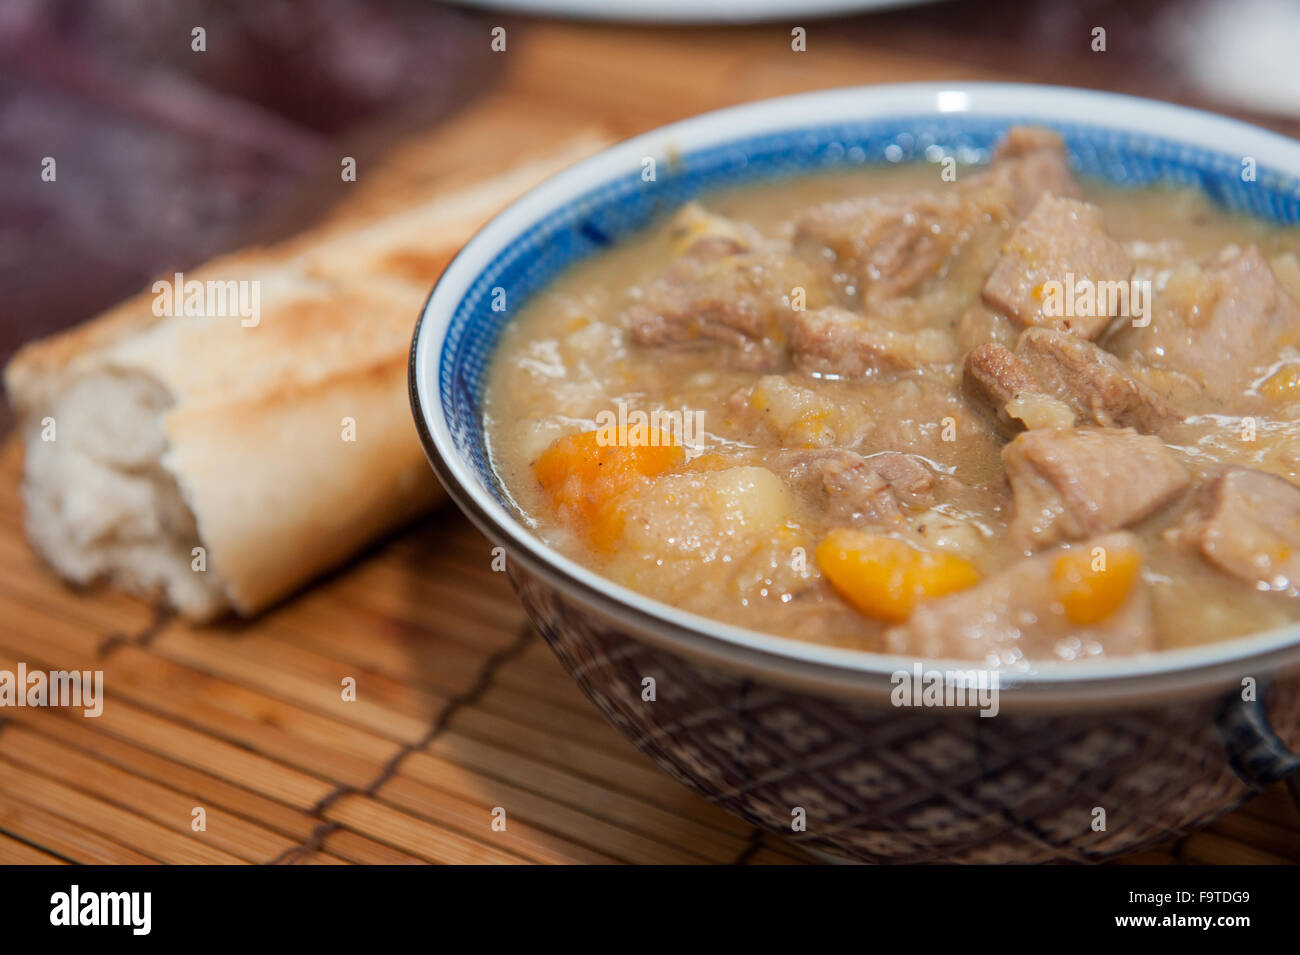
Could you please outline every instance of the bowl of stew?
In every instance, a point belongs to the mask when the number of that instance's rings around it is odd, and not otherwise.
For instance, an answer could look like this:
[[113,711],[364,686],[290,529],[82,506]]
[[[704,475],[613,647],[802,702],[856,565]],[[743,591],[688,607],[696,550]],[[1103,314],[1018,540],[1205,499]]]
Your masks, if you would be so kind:
[[434,289],[414,333],[410,379],[413,412],[431,463],[453,499],[506,556],[506,570],[537,628],[600,710],[669,773],[736,814],[820,852],[867,862],[1032,862],[1105,860],[1208,821],[1300,767],[1300,144],[1234,120],[1157,102],[1074,89],[989,83],[847,88],[764,101],[687,120],[624,142],[558,175],[509,207],[468,242]]

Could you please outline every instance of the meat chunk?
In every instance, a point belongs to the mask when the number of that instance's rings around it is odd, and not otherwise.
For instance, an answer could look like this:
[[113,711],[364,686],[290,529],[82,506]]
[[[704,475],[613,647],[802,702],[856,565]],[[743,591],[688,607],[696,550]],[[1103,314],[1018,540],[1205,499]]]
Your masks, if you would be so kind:
[[812,208],[796,222],[796,246],[830,251],[839,269],[850,274],[864,306],[912,293],[926,280],[938,274],[978,228],[992,222],[986,196],[973,196],[955,187],[946,193],[872,196],[839,201]]
[[1281,349],[1295,345],[1300,337],[1300,306],[1280,283],[1269,264],[1253,245],[1244,249],[1228,248],[1212,268],[1182,270],[1172,276],[1163,290],[1155,298],[1156,309],[1149,326],[1123,329],[1114,342],[1117,352],[1140,351],[1148,361],[1194,377],[1220,411],[1240,407],[1260,373],[1276,360]]
[[871,455],[866,459],[868,464],[887,481],[894,493],[902,500],[912,506],[928,506],[934,502],[934,489],[936,485],[936,477],[933,471],[914,455],[899,452],[887,451]]
[[855,460],[847,455],[839,455],[821,460],[818,467],[827,504],[827,514],[835,521],[849,523],[881,523],[901,521],[903,516],[899,500],[886,477],[864,459]]
[[1045,193],[1070,198],[1081,198],[1081,189],[1070,172],[1063,141],[1058,134],[1044,127],[1011,127],[997,150],[983,182],[1005,193],[1013,216],[1018,220],[1029,214]]
[[680,256],[656,279],[633,292],[634,299],[623,315],[635,343],[648,346],[711,347],[722,345],[728,362],[738,367],[757,371],[783,365],[792,311],[792,293],[796,287],[804,289],[810,308],[821,304],[817,291],[826,282],[809,263],[773,242],[765,241],[752,229],[689,206],[670,225],[669,234]]
[[[968,589],[919,605],[907,622],[889,629],[884,637],[886,651],[919,658],[969,660],[994,668],[1023,666],[1029,660],[1074,660],[1155,650],[1154,625],[1149,594],[1138,572],[1140,556],[1137,540],[1128,533],[1116,533],[1021,560]],[[1105,593],[1114,606],[1095,606],[1082,601],[1091,595],[1074,587],[1075,569],[1081,562],[1087,568],[1106,566],[1107,585],[1091,592]]]
[[1027,365],[1003,345],[995,343],[985,343],[971,350],[965,358],[963,372],[964,385],[969,393],[978,400],[991,406],[1000,407],[1022,394],[1041,391],[1042,386]]
[[904,519],[904,507],[923,508],[933,503],[937,476],[915,456],[892,451],[866,456],[842,449],[781,452],[776,459],[786,471],[792,485],[822,497],[827,515],[833,522],[850,525],[899,523]]
[[955,342],[947,332],[935,329],[904,331],[893,328],[883,321],[866,318],[841,308],[832,306],[816,310],[796,313],[789,346],[797,368],[810,373],[847,378],[859,378],[877,370],[902,370],[920,367],[927,364],[952,362],[956,356]]
[[1180,536],[1195,543],[1206,560],[1223,571],[1252,585],[1258,590],[1300,595],[1300,489],[1283,478],[1252,469],[1233,467],[1225,470],[1198,492],[1198,506],[1189,516]]
[[1023,425],[1031,428],[1048,426],[1071,427],[1075,421],[1075,412],[1062,402],[1047,395],[1041,384],[1027,365],[1004,345],[990,342],[975,347],[967,354],[963,367],[963,386],[968,396],[980,407],[991,411],[996,422],[1003,430],[1016,431]]
[[1074,540],[1127,526],[1154,513],[1187,488],[1191,478],[1186,470],[1158,438],[1126,429],[1040,429],[1023,433],[1003,448],[1002,456],[1014,501],[1014,514],[1010,529],[1013,541],[1028,550],[1061,540]]
[[1180,415],[1157,393],[1133,376],[1115,356],[1075,335],[1046,328],[1030,328],[1022,334],[1014,353],[1000,344],[986,343],[971,350],[964,361],[963,380],[967,394],[979,404],[992,410],[1001,425],[1015,427],[1019,421],[1031,428],[1048,426],[1069,427],[1080,417],[1104,427],[1131,427],[1144,432],[1156,432],[1169,423],[1180,420]]
[[810,209],[796,222],[795,241],[798,248],[824,253],[835,262],[838,270],[849,275],[865,310],[872,311],[886,301],[915,294],[928,279],[953,271],[953,261],[969,249],[983,245],[975,240],[992,232],[995,243],[1012,225],[1028,213],[1045,189],[1064,195],[1077,195],[1078,189],[1069,172],[1061,139],[1045,129],[1016,128],[1009,132],[991,167],[945,187],[942,191],[905,195],[871,196],[831,202]]
[[1016,355],[1046,393],[1066,403],[1078,414],[1104,427],[1131,427],[1144,432],[1154,432],[1169,423],[1180,419],[1180,415],[1155,392],[1132,375],[1116,357],[1098,346],[1075,335],[1046,328],[1030,328],[1023,333],[1016,347]]
[[[1012,234],[983,289],[984,301],[1003,311],[1021,327],[1045,325],[1093,339],[1102,332],[1127,298],[1127,282],[1132,273],[1132,264],[1123,247],[1106,233],[1100,209],[1085,202],[1045,194]],[[1076,309],[1070,290],[1091,282],[1094,292],[1092,306]],[[1122,282],[1125,286],[1122,301],[1118,294],[1101,294],[1107,290],[1119,290]],[[1048,283],[1058,283],[1058,294],[1052,294]]]

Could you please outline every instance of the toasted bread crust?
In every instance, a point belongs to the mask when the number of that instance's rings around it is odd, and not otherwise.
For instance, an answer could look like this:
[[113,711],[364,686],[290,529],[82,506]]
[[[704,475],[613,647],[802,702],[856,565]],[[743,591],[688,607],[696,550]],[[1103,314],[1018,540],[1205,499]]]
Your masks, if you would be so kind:
[[260,304],[256,324],[241,324],[241,315],[155,315],[153,286],[88,323],[22,348],[5,369],[5,383],[25,441],[36,441],[42,419],[55,413],[61,397],[84,375],[106,372],[149,377],[164,386],[172,404],[161,413],[167,447],[159,464],[173,477],[207,551],[209,572],[219,576],[228,604],[243,615],[257,612],[433,504],[442,494],[426,462],[409,411],[406,376],[411,332],[431,284],[472,231],[516,195],[605,143],[586,133],[540,160],[377,221],[301,235],[276,247],[245,250],[184,273],[185,281],[256,282]]

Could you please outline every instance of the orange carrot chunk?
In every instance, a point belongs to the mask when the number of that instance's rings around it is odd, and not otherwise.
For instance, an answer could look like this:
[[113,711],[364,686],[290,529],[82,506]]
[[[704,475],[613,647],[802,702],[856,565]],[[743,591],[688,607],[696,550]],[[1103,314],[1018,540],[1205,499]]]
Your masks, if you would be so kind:
[[823,573],[839,593],[861,612],[873,618],[890,621],[905,621],[919,602],[972,586],[981,578],[974,565],[962,558],[944,551],[923,550],[902,540],[851,529],[835,529],[816,548],[816,557]]
[[1075,624],[1086,625],[1098,623],[1108,618],[1122,606],[1131,592],[1141,566],[1141,556],[1135,549],[1127,548],[1110,548],[1107,552],[1096,554],[1078,549],[1067,551],[1057,558],[1053,567],[1053,583],[1056,596],[1064,608],[1067,618]]
[[534,464],[535,475],[561,522],[571,527],[593,547],[602,551],[612,550],[623,530],[623,517],[617,502],[628,492],[651,478],[680,466],[686,457],[684,451],[669,434],[658,432],[659,443],[632,445],[625,442],[603,443],[610,435],[598,430],[575,434],[559,439],[544,452]]

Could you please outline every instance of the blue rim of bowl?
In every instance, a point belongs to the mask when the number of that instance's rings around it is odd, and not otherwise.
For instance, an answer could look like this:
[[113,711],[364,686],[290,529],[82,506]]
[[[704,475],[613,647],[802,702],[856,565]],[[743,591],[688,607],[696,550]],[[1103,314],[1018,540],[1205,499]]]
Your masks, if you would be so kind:
[[[1076,172],[1124,186],[1163,182],[1194,186],[1224,206],[1276,222],[1300,224],[1300,177],[1257,162],[1253,183],[1240,179],[1243,157],[1171,137],[1092,122],[1061,122],[1024,102],[1019,110],[973,113],[942,107],[988,94],[1011,100],[1060,98],[1210,126],[1223,135],[1288,152],[1300,171],[1300,144],[1238,121],[1153,101],[1068,88],[994,84],[909,84],[824,91],[734,107],[667,126],[611,147],[547,180],[498,214],[467,243],[430,294],[414,331],[410,361],[410,398],[422,444],[436,473],[457,505],[494,541],[514,545],[511,555],[571,596],[635,629],[649,642],[768,677],[836,690],[881,689],[879,678],[913,662],[894,655],[829,648],[737,627],[687,613],[617,585],[552,550],[521,523],[489,462],[479,397],[488,360],[502,330],[520,306],[564,270],[624,238],[690,198],[721,188],[867,165],[919,160],[935,147],[965,163],[986,161],[995,138],[1009,126],[1025,122],[1048,126],[1065,135]],[[1151,694],[1230,680],[1250,661],[1281,664],[1280,652],[1300,646],[1300,625],[1214,644],[1239,646],[1243,652],[1206,664],[1196,651],[1172,650],[1104,661],[1043,665],[1028,673],[1005,673],[1004,684],[1028,699],[1029,689],[1045,683],[1053,701],[1075,695],[1124,697],[1141,684]],[[940,108],[850,120],[815,120],[674,152],[674,142],[715,121],[839,97],[885,100],[891,96],[931,98]],[[494,502],[480,501],[459,475],[425,420],[421,346],[435,305],[469,258],[483,258],[455,294],[437,358],[438,410],[443,411],[448,439]],[[645,189],[640,163],[585,189],[574,185],[615,156],[657,156],[671,176],[665,187]],[[501,240],[494,255],[480,256],[478,246],[529,203],[547,206],[540,216]],[[482,305],[501,282],[512,308],[484,314]],[[570,195],[548,203],[538,199],[562,182]],[[928,667],[970,669],[970,661],[925,661]],[[476,358],[476,371],[466,373],[466,355]],[[837,680],[847,666],[857,676]],[[459,428],[450,410],[460,407]],[[1108,679],[1110,694],[1098,693]]]

